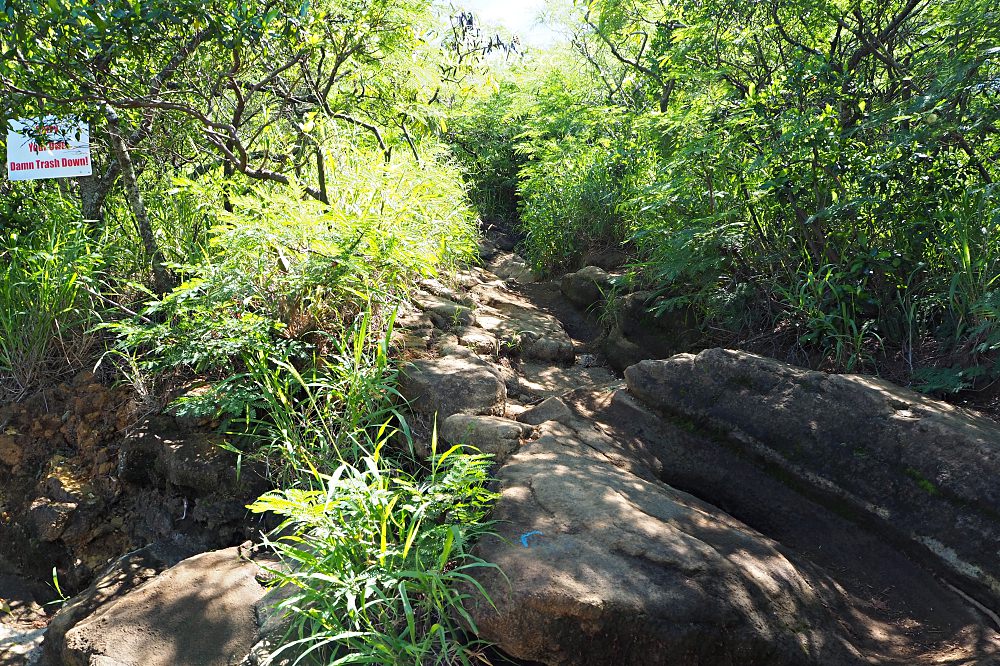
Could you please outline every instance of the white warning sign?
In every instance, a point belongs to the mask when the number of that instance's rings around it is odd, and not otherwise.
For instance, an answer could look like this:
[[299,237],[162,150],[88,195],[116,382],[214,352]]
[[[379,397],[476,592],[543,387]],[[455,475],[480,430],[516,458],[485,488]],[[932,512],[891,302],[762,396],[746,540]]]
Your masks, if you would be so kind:
[[41,119],[20,119],[10,121],[7,134],[7,170],[9,179],[13,181],[88,176],[92,174],[89,128],[88,124],[76,120],[49,116]]

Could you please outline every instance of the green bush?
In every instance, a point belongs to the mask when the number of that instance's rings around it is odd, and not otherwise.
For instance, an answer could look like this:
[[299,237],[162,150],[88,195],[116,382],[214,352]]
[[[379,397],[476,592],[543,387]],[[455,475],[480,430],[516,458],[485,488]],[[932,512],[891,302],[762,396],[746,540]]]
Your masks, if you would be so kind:
[[455,157],[461,166],[469,187],[469,198],[481,218],[489,222],[511,222],[517,218],[519,172],[524,160],[516,151],[516,137],[522,132],[528,111],[519,107],[518,87],[511,82],[503,82],[494,93],[475,101],[452,118],[448,135]]
[[544,271],[571,267],[588,248],[603,245],[621,245],[631,234],[630,221],[620,210],[634,185],[634,174],[641,172],[650,150],[641,145],[626,109],[601,105],[580,83],[554,72],[534,88],[536,98],[526,130],[518,137],[517,152],[526,159],[520,174],[520,225],[527,238],[524,244],[528,257],[537,269]]
[[222,223],[210,230],[206,251],[198,264],[176,267],[185,281],[161,299],[151,301],[141,316],[110,325],[121,335],[123,348],[139,351],[144,369],[156,373],[178,370],[216,380],[225,391],[213,390],[185,406],[190,412],[242,418],[253,403],[254,388],[245,384],[249,377],[245,359],[276,358],[303,368],[337,349],[339,339],[349,335],[359,316],[370,310],[369,345],[381,339],[389,314],[417,278],[433,276],[472,256],[477,232],[457,170],[430,152],[422,167],[410,162],[383,163],[375,155],[342,146],[337,177],[332,181],[330,206],[303,197],[295,188],[260,186],[252,194],[232,198],[233,213],[215,212]]
[[[497,103],[521,109],[526,129],[512,140],[523,162],[519,167],[519,209],[527,254],[539,270],[569,268],[591,245],[620,244],[633,252],[635,285],[659,295],[652,306],[660,310],[682,307],[696,311],[727,345],[764,336],[780,338],[826,369],[889,371],[898,379],[902,359],[909,375],[929,365],[933,379],[922,386],[955,389],[984,385],[997,375],[995,292],[1000,275],[1000,193],[997,189],[1000,109],[996,102],[1000,59],[996,7],[982,0],[908,5],[889,0],[849,9],[827,0],[816,3],[632,2],[597,0],[569,15],[577,61],[537,61],[533,71],[513,72]],[[866,42],[865,27],[899,14],[885,29],[894,36],[873,52]]]
[[[334,340],[335,351],[326,354],[319,363],[312,363],[300,372],[288,358],[267,357],[261,350],[242,358],[247,373],[231,376],[214,387],[210,395],[197,398],[198,403],[210,398],[218,404],[235,401],[244,412],[243,430],[231,432],[247,441],[241,452],[268,462],[271,479],[294,487],[306,472],[327,472],[343,460],[353,461],[373,454],[386,423],[393,422],[403,427],[402,439],[410,440],[405,420],[396,409],[402,401],[396,389],[397,371],[389,356],[390,322],[380,344],[370,345],[369,333],[373,312],[369,309],[353,327]],[[181,411],[190,406],[182,400]]]

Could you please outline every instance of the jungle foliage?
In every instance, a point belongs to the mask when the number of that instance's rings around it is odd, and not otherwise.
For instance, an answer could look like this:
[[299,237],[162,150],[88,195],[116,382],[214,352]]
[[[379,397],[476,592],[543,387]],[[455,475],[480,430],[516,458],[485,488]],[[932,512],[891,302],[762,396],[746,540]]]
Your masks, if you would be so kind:
[[[516,194],[528,254],[539,268],[572,267],[591,244],[612,243],[632,251],[634,280],[660,293],[659,309],[694,308],[726,340],[772,337],[802,362],[832,369],[882,371],[928,390],[952,391],[985,386],[1000,376],[1000,196],[996,184],[1000,151],[1000,9],[986,0],[862,0],[767,0],[763,2],[597,0],[576,4],[566,23],[574,35],[572,51],[556,67],[542,63],[514,74],[501,90],[467,111],[466,127],[497,128],[510,121],[520,130],[468,131],[457,139],[485,146],[478,153],[507,156],[489,177],[517,183]],[[486,183],[475,160],[469,168],[475,183]]]
[[590,250],[614,248],[631,257],[619,284],[655,293],[654,310],[697,314],[709,343],[754,345],[814,367],[879,373],[926,390],[946,393],[987,387],[1000,378],[1000,14],[994,0],[595,0],[566,4],[557,12],[572,43],[524,57],[516,43],[483,31],[471,14],[442,15],[432,0],[43,0],[0,0],[0,110],[6,120],[50,115],[76,117],[90,124],[95,175],[70,181],[0,182],[0,401],[18,400],[87,367],[134,386],[138,398],[159,410],[167,393],[182,395],[172,408],[218,422],[238,454],[265,462],[276,488],[252,507],[286,521],[268,543],[292,565],[279,580],[296,589],[284,607],[295,615],[288,650],[340,663],[470,663],[480,650],[463,610],[476,560],[468,548],[489,526],[488,460],[454,448],[417,460],[395,391],[397,366],[389,345],[396,310],[419,278],[445,274],[475,253],[478,219],[516,223],[524,253],[541,272],[576,268]]
[[269,542],[296,573],[279,581],[303,592],[281,610],[293,614],[292,648],[304,641],[338,663],[466,663],[479,647],[454,618],[462,616],[469,570],[485,564],[468,555],[474,537],[488,527],[487,458],[459,448],[418,460],[395,390],[396,362],[389,344],[395,312],[418,279],[446,274],[473,256],[478,229],[459,171],[441,140],[447,112],[489,52],[508,48],[498,40],[486,40],[471,17],[440,15],[428,0],[287,0],[98,2],[71,0],[0,2],[0,111],[5,119],[73,117],[89,124],[94,176],[69,180],[0,183],[0,401],[21,399],[85,368],[130,386],[150,410],[163,409],[166,395],[180,395],[170,408],[217,424],[238,457],[259,461],[277,489],[253,507],[284,519],[296,546],[276,536]]

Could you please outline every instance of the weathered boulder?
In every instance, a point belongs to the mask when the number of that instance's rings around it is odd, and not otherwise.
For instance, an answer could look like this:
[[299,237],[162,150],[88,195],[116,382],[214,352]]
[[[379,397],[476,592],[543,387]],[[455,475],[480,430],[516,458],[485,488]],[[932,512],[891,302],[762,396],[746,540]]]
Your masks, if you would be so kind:
[[664,358],[695,346],[699,338],[699,322],[690,308],[668,309],[658,312],[654,309],[658,302],[655,294],[647,291],[639,291],[624,295],[618,304],[617,322],[602,341],[601,348],[612,367],[620,371],[642,360]]
[[478,292],[483,305],[477,310],[479,326],[494,335],[499,341],[501,349],[515,350],[523,357],[544,361],[567,362],[576,358],[573,342],[557,318],[541,310],[522,297],[500,289],[491,288]]
[[265,592],[256,578],[260,570],[255,563],[240,556],[238,547],[192,556],[125,595],[111,602],[77,624],[65,634],[61,654],[64,666],[88,666],[95,663],[116,663],[149,666],[227,666],[242,661],[257,640],[257,624],[254,608]]
[[220,439],[209,433],[191,433],[187,436],[163,440],[159,461],[165,478],[175,486],[189,489],[200,495],[207,495],[217,491],[220,487],[236,484],[236,466],[232,453],[222,448]]
[[495,335],[479,327],[469,327],[459,332],[458,339],[460,343],[478,354],[491,355],[495,356],[498,352],[499,347],[499,343]]
[[517,245],[517,240],[513,235],[503,232],[495,233],[494,240],[496,247],[504,251],[509,252],[513,251]]
[[621,267],[627,263],[630,259],[629,255],[619,247],[592,247],[583,254],[582,261],[583,264],[596,266],[605,270],[613,270]]
[[493,454],[498,461],[502,461],[519,448],[521,440],[532,431],[530,426],[504,418],[489,416],[480,416],[461,414],[455,414],[446,418],[442,425],[441,436],[449,444],[462,444],[475,447],[484,453]]
[[511,656],[552,665],[781,665],[858,663],[832,635],[835,631],[806,578],[780,553],[772,541],[708,504],[657,480],[643,463],[599,431],[576,420],[567,425],[550,421],[541,426],[542,437],[517,452],[498,472],[502,495],[494,510],[498,536],[482,538],[478,554],[500,568],[475,574],[496,606],[476,601],[471,611],[483,638],[495,642]]
[[427,313],[414,307],[401,308],[394,322],[396,329],[412,329],[416,330],[433,328],[433,322]]
[[642,360],[650,359],[656,356],[655,352],[644,348],[627,337],[623,330],[618,326],[609,331],[601,342],[601,350],[610,365],[617,370],[622,371],[626,368]]
[[119,447],[116,469],[119,480],[138,485],[166,483],[185,490],[190,498],[202,497],[222,492],[249,498],[264,491],[261,475],[244,465],[241,474],[237,474],[237,463],[235,454],[223,448],[224,439],[215,433],[201,428],[180,426],[178,420],[169,415],[152,416],[142,423]]
[[612,287],[612,276],[602,269],[596,266],[586,266],[578,271],[564,275],[560,281],[560,288],[563,294],[578,307],[587,308],[606,298]]
[[1000,423],[874,378],[854,375],[833,375],[796,368],[771,359],[737,351],[712,348],[697,355],[682,354],[666,360],[641,362],[625,371],[629,390],[647,405],[707,424],[781,469],[813,492],[850,508],[911,549],[964,580],[971,591],[1000,599],[1000,444]]
[[488,240],[484,239],[479,241],[477,246],[479,257],[484,260],[488,260],[492,258],[496,255],[498,250],[494,244]]
[[490,267],[493,272],[499,277],[503,279],[522,284],[528,284],[539,281],[539,277],[523,259],[517,255],[507,255],[503,257],[497,257]]
[[429,348],[433,335],[433,329],[427,328],[410,329],[406,328],[393,330],[391,338],[391,343],[396,349],[412,351],[424,351]]
[[39,497],[34,500],[28,512],[28,517],[34,532],[38,539],[45,542],[53,542],[61,537],[78,505],[72,502],[57,502],[45,497]]
[[439,423],[452,414],[461,413],[487,415],[502,415],[507,392],[498,370],[472,354],[462,356],[455,355],[431,359],[421,359],[405,365],[401,371],[399,389],[401,396],[409,402],[409,409],[421,414],[432,415],[436,413]]
[[419,281],[420,287],[427,292],[443,299],[464,305],[472,305],[472,301],[467,293],[457,291],[450,287],[445,285],[435,278],[426,278]]
[[43,644],[42,663],[46,666],[60,666],[62,662],[62,649],[66,633],[80,622],[111,602],[122,597],[165,570],[198,552],[198,546],[179,536],[152,544],[122,556],[108,565],[95,578],[88,588],[65,603],[48,624]]
[[552,396],[544,400],[540,403],[521,413],[517,416],[517,420],[523,423],[534,425],[539,425],[547,421],[557,421],[565,423],[574,417],[572,412],[563,400],[556,396]]

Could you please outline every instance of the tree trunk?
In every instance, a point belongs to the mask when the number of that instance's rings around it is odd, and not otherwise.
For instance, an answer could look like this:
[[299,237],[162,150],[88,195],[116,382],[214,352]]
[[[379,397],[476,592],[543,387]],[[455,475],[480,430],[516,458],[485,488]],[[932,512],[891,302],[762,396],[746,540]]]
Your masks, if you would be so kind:
[[320,201],[325,204],[329,204],[329,200],[327,188],[327,182],[325,162],[322,146],[317,143],[316,148],[316,161],[318,184],[319,185]]
[[141,239],[148,258],[151,263],[154,279],[154,291],[161,296],[171,290],[172,280],[163,263],[163,258],[155,239],[144,202],[140,191],[128,148],[121,134],[118,116],[112,108],[107,107],[107,117],[110,137],[113,151],[123,176],[128,202],[135,218]]
[[110,188],[110,184],[118,176],[116,169],[114,174],[107,174],[103,177],[96,175],[78,178],[79,193],[81,202],[81,208],[83,219],[97,226],[103,222],[104,216],[103,206]]

